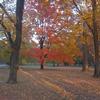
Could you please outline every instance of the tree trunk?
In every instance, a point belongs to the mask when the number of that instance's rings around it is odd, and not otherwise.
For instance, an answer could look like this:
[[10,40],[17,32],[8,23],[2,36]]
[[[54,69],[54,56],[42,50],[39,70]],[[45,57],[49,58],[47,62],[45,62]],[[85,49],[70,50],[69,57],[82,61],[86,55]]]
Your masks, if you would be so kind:
[[[97,43],[95,43],[95,66],[94,77],[100,77],[100,71],[99,58],[99,49],[97,45]],[[96,41],[95,40],[95,42],[96,42]]]
[[10,71],[9,76],[8,83],[12,83],[12,84],[17,82],[17,70],[19,66],[19,54],[21,45],[22,35],[22,20],[23,14],[24,4],[24,0],[17,0],[16,7],[16,35],[15,42],[14,40],[12,44],[11,42],[11,48],[12,50],[10,60]]
[[41,65],[41,69],[44,69],[44,65],[42,63]]
[[43,50],[43,46],[45,38],[43,35],[40,39],[39,44],[40,44],[40,48],[42,53],[41,52],[42,55],[40,57],[40,69],[44,69],[44,57]]
[[87,43],[88,45],[87,40],[87,26],[85,22],[83,22],[83,36],[84,42],[82,46],[83,56],[83,64],[82,71],[87,71],[88,69],[88,47]]
[[92,2],[92,6],[93,14],[92,18],[93,22],[93,35],[94,43],[95,57],[95,64],[94,77],[100,77],[100,71],[99,58],[99,44],[98,43],[99,39],[99,35],[97,30],[97,26],[96,17],[97,9],[96,0],[91,0]]
[[17,73],[18,67],[19,55],[19,51],[15,50],[12,50],[10,58],[10,69],[9,76],[8,83],[15,84],[13,83],[17,83]]
[[83,64],[82,71],[87,71],[88,69],[88,52],[86,44],[83,44]]
[[95,54],[95,64],[94,77],[100,77],[100,66],[99,63],[100,65],[99,60],[99,49],[98,40],[98,36],[96,35],[94,35],[94,42]]
[[59,67],[59,63],[57,63],[57,67]]

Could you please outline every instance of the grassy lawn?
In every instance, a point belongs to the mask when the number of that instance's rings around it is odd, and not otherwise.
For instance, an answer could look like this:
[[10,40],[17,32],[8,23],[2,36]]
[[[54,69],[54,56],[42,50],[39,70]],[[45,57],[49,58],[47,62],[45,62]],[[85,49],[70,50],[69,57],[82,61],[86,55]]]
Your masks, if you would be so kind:
[[96,79],[92,77],[93,73],[93,71],[91,71],[82,73],[80,68],[65,67],[67,68],[61,67],[63,68],[57,68],[51,69],[46,68],[45,70],[33,69],[28,68],[20,69],[18,72],[18,83],[16,84],[10,85],[12,84],[6,84],[6,81],[8,77],[8,69],[0,69],[0,100],[100,100],[100,79]]

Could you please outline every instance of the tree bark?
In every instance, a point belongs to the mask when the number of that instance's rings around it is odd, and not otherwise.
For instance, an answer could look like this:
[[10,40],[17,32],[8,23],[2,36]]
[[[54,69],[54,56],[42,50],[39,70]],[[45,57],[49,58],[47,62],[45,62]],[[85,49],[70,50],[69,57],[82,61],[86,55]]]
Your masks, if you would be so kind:
[[19,51],[15,50],[12,50],[10,58],[10,69],[9,76],[8,83],[15,84],[13,83],[17,83],[17,73],[18,67],[19,55]]
[[83,44],[83,64],[82,71],[84,71],[84,72],[88,70],[88,52],[86,44]]
[[10,71],[9,76],[8,83],[13,83],[11,84],[16,83],[17,83],[17,70],[19,66],[19,54],[21,45],[22,35],[22,20],[23,14],[24,4],[24,0],[17,0],[16,9],[16,37],[15,42],[14,40],[12,45],[11,43],[11,49],[12,49],[11,53],[10,62]]
[[44,65],[42,63],[41,65],[41,69],[44,69]]
[[99,62],[100,64],[99,59],[99,43],[98,45],[99,39],[99,35],[97,30],[97,26],[96,17],[97,9],[96,0],[91,0],[92,2],[92,6],[93,14],[92,18],[93,22],[93,35],[94,43],[95,57],[95,64],[94,77],[100,77],[100,67]]
[[82,50],[83,52],[83,66],[82,71],[87,71],[88,69],[88,49],[87,36],[87,26],[85,22],[83,22],[83,35],[84,41]]
[[83,41],[84,39],[83,43],[84,42],[82,46],[83,56],[83,64],[82,71],[87,71],[88,69],[88,49],[87,36],[87,26],[85,22],[83,22]]
[[40,64],[40,69],[44,69],[44,59],[43,50],[43,46],[45,38],[43,35],[42,37],[41,37],[39,42],[41,51],[42,51],[42,56],[41,54],[40,61],[41,61]]

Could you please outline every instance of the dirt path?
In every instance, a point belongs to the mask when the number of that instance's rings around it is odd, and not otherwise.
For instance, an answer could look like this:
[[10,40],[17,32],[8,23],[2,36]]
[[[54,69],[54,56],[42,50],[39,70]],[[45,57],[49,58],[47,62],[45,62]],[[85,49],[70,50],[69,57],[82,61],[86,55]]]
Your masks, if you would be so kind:
[[20,69],[18,73],[18,84],[13,85],[9,85],[3,82],[6,80],[6,76],[4,76],[8,74],[8,71],[6,70],[0,70],[0,80],[2,80],[2,82],[0,84],[0,100],[100,100],[100,79],[94,79],[92,76],[92,70],[91,72],[87,72],[83,73],[82,74],[81,69],[77,68],[56,68],[58,69],[54,68],[56,69],[46,69],[42,71],[43,70],[35,69]]

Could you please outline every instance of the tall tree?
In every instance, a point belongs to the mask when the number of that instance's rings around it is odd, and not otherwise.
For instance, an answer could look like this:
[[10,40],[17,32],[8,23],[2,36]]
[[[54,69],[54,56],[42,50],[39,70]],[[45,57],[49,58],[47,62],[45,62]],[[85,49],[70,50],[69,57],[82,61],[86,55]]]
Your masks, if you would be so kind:
[[15,22],[6,10],[4,6],[1,4],[0,5],[1,8],[11,22],[14,24],[15,28],[15,39],[12,38],[12,36],[11,32],[6,26],[3,21],[3,17],[2,20],[1,19],[0,23],[5,30],[6,34],[5,32],[5,35],[7,38],[9,42],[11,49],[10,64],[10,69],[8,83],[12,83],[12,84],[17,82],[17,71],[19,64],[19,56],[21,44],[22,36],[22,22],[23,14],[24,4],[24,0],[17,0],[16,3],[16,22]]
[[86,24],[87,23],[83,22],[83,37],[84,39],[83,40],[84,42],[82,46],[83,58],[83,64],[82,71],[87,71],[88,69],[88,63],[89,65],[88,60],[88,50],[87,39],[87,35],[86,31],[87,33],[86,28]]
[[21,45],[22,35],[22,20],[23,14],[24,4],[24,0],[17,0],[16,7],[16,36],[15,41],[12,42],[12,48],[10,60],[10,71],[9,76],[8,83],[16,83],[17,81],[17,71],[19,64],[19,54]]
[[92,2],[92,9],[93,13],[92,17],[93,25],[93,36],[94,42],[95,56],[95,67],[94,76],[96,77],[100,77],[100,67],[99,63],[100,65],[99,56],[100,58],[99,53],[99,43],[98,45],[99,41],[99,34],[97,28],[98,30],[97,23],[97,19],[96,21],[97,17],[96,18],[97,14],[97,1],[95,0],[91,0]]
[[[100,15],[99,14],[100,12],[99,8],[100,6],[100,1],[98,0],[83,0],[85,1],[81,0],[79,2],[83,3],[84,1],[87,2],[83,4],[85,4],[83,7],[83,9],[89,9],[87,8],[91,9],[87,12],[92,12],[90,15],[89,13],[87,17],[86,13],[83,12],[85,11],[81,11],[79,7],[76,3],[75,0],[73,0],[73,2],[76,7],[76,8],[78,11],[82,19],[85,23],[87,26],[89,30],[92,34],[93,35],[94,47],[95,62],[95,66],[94,75],[95,77],[99,77],[100,75],[100,64],[99,66],[100,62],[99,57],[100,59],[99,50],[99,43],[98,45],[99,41],[99,30],[98,32],[99,28],[98,26],[99,20],[98,22],[96,21],[100,18],[96,16]],[[91,16],[93,17],[88,17]],[[93,23],[90,23],[91,22]]]

